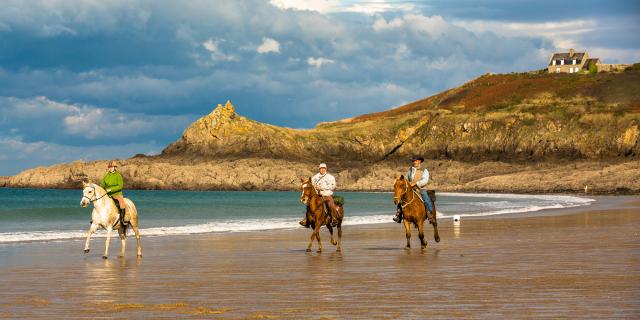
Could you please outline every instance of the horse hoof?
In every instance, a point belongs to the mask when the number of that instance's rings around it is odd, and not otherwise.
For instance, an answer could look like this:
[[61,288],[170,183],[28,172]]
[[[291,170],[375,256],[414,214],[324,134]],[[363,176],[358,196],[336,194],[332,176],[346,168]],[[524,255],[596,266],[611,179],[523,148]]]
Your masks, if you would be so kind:
[[341,248],[337,248],[336,252],[341,252],[342,251]]
[[140,258],[142,257],[142,254],[138,254],[137,257]]
[[86,254],[90,252],[90,249],[85,249],[84,252]]
[[306,248],[306,252],[311,252],[312,250],[308,248],[307,250]]
[[108,259],[108,256],[102,256],[103,259]]
[[317,250],[317,253],[322,253],[322,250]]
[[333,240],[335,241],[331,241],[332,245],[337,245],[337,241]]
[[437,236],[433,239],[437,242],[440,242],[440,238],[441,237]]

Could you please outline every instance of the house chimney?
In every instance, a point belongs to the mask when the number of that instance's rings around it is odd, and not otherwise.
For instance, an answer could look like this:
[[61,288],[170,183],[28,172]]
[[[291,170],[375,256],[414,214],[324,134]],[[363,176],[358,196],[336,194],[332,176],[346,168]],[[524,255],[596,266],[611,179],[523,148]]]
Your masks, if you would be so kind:
[[572,47],[569,51],[569,57],[573,57],[575,53],[574,49]]

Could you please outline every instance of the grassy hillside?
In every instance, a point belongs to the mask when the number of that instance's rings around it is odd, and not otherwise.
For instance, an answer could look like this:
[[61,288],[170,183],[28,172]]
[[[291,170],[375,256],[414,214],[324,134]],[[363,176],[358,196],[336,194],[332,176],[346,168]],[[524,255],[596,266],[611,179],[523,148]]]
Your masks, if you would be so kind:
[[580,158],[613,160],[636,159],[640,153],[639,139],[640,111],[640,70],[634,69],[621,73],[604,73],[588,75],[568,74],[549,74],[542,72],[482,76],[461,86],[410,104],[386,111],[330,123],[324,123],[311,130],[297,130],[264,124],[236,115],[232,105],[221,106],[186,129],[183,137],[163,151],[164,156],[175,155],[214,158],[262,157],[278,159],[301,160],[367,161],[374,162],[405,157],[414,153],[420,153],[431,159],[447,159],[463,161],[480,161],[489,160],[508,161],[566,159]]

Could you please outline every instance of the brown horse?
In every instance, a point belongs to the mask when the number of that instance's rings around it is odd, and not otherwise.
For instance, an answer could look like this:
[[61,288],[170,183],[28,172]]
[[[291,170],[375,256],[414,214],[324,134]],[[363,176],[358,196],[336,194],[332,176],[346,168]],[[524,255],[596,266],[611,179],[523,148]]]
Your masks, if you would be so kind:
[[333,237],[333,228],[331,225],[331,216],[325,213],[322,197],[317,192],[311,182],[311,177],[302,183],[302,192],[300,200],[303,204],[307,206],[307,210],[306,217],[313,231],[306,251],[310,253],[314,238],[317,239],[319,247],[317,252],[322,252],[322,245],[319,233],[320,228],[325,225],[329,231],[331,236],[331,242],[333,245],[337,245],[337,251],[341,252],[341,241],[342,231],[341,226],[344,215],[344,208],[340,205],[336,204],[337,216],[338,223],[336,227],[338,232],[338,241],[336,242]]
[[434,241],[439,242],[440,238],[438,233],[436,215],[436,208],[435,201],[433,201],[433,212],[428,214],[423,202],[421,199],[419,191],[412,188],[408,180],[402,175],[396,179],[394,186],[394,202],[397,206],[399,203],[403,211],[403,220],[407,242],[406,248],[410,248],[411,228],[412,223],[418,230],[422,250],[426,247],[427,243],[424,239],[424,222],[427,217],[434,228]]

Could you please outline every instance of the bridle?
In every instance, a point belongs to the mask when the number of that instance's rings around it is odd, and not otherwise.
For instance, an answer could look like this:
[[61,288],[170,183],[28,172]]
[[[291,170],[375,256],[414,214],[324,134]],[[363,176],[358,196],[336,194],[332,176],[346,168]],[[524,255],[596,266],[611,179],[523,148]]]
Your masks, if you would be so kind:
[[396,199],[403,209],[413,202],[414,201],[416,197],[414,193],[415,192],[411,192],[412,197],[411,200],[407,201],[403,200],[402,197],[404,195],[408,192],[409,192],[409,189],[407,180],[403,180],[404,182],[404,190],[398,197],[394,196],[394,199],[395,201]]
[[84,187],[84,189],[91,187],[92,188],[94,192],[93,197],[95,199],[92,199],[88,197],[83,194],[83,198],[87,198],[88,199],[90,203],[92,203],[99,200],[104,197],[108,195],[105,191],[105,194],[99,197],[96,197],[97,193],[94,185],[91,185],[89,186]]

